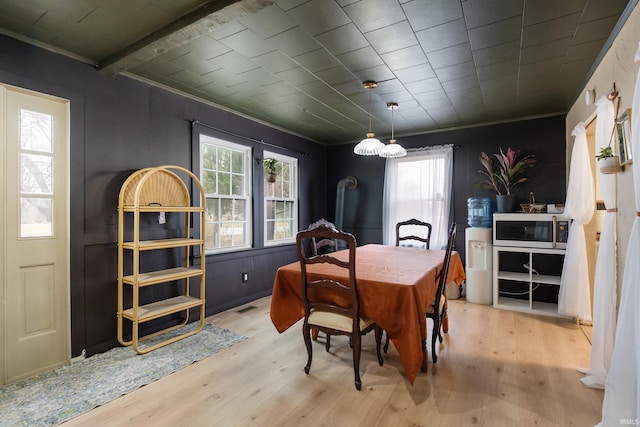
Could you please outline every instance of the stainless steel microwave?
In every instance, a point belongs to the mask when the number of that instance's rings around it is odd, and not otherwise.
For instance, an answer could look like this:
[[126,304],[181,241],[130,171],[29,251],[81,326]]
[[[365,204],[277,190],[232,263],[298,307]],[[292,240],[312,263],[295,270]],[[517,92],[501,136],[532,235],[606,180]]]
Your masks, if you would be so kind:
[[494,246],[510,246],[525,247],[548,248],[566,248],[569,231],[570,219],[556,214],[542,213],[495,213],[493,216],[493,242]]

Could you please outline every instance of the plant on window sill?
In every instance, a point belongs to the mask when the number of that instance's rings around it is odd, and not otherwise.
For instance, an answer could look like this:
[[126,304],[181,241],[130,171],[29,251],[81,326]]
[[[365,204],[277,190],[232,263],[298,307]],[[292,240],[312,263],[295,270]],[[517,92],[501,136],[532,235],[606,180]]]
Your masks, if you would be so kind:
[[277,160],[272,158],[267,158],[263,160],[263,164],[266,176],[267,182],[268,182],[272,183],[276,181],[277,173],[276,168]]

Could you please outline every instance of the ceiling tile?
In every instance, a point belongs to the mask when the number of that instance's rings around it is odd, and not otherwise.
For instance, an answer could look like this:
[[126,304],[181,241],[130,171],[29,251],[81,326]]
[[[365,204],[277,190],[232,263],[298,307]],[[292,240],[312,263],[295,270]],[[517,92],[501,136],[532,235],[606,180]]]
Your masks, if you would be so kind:
[[214,71],[220,67],[208,61],[202,59],[191,53],[188,53],[171,61],[171,62],[180,67],[188,70],[199,75],[203,75]]
[[239,74],[256,68],[258,66],[252,62],[248,59],[234,51],[230,51],[230,52],[223,54],[209,60],[209,61],[218,66],[227,70],[232,73],[236,73]]
[[429,78],[435,77],[435,73],[429,63],[425,63],[420,65],[395,71],[395,75],[401,82],[405,84]]
[[404,69],[418,65],[428,63],[427,59],[420,45],[418,44],[407,47],[383,54],[381,56],[384,61],[391,70],[399,70]]
[[476,76],[476,71],[473,62],[467,62],[465,63],[456,65],[442,68],[435,70],[436,75],[441,82],[446,82],[446,81],[459,79],[471,76]]
[[315,72],[334,67],[340,64],[340,63],[333,55],[323,48],[318,48],[318,49],[296,56],[292,59],[303,67],[312,72]]
[[272,44],[267,43],[253,32],[248,29],[218,40],[218,41],[246,58],[250,58],[264,54],[275,50]]
[[524,5],[524,25],[528,26],[548,21],[565,16],[582,12],[588,0],[565,0],[561,1],[553,0],[538,0],[534,1],[526,1]]
[[584,23],[577,29],[573,43],[577,44],[597,40],[606,40],[611,31],[617,22],[618,16],[614,16],[594,21]]
[[207,36],[205,35],[192,40],[185,46],[189,52],[191,52],[204,59],[210,59],[230,51],[230,48]]
[[602,41],[596,40],[597,41],[588,42],[570,46],[568,55],[567,56],[567,62],[571,61],[582,60],[587,59],[593,61],[598,56],[599,49],[602,45]]
[[512,60],[505,61],[503,62],[495,63],[480,67],[477,67],[477,74],[480,81],[484,80],[488,80],[498,78],[504,76],[517,75],[518,71],[519,64],[517,58]]
[[555,40],[573,36],[576,29],[576,25],[578,24],[579,14],[574,14],[533,25],[523,27],[522,47],[527,47]]
[[339,5],[332,1],[320,0],[312,0],[288,11],[291,17],[303,28],[310,34],[314,36],[331,30],[352,22],[351,20]]
[[469,43],[464,43],[459,45],[431,52],[427,56],[430,64],[435,69],[446,67],[472,61],[473,58]]
[[369,43],[362,33],[359,32],[355,25],[351,24],[348,24],[341,27],[319,35],[316,38],[322,45],[333,54],[337,56],[341,54],[363,48],[369,45]]
[[281,97],[291,95],[299,91],[298,89],[287,82],[283,81],[279,81],[268,85],[263,85],[263,89],[268,92],[266,93],[272,92]]
[[[384,64],[379,66],[359,71],[354,73],[357,78],[361,81],[369,80],[373,80],[378,82],[386,82],[391,81],[393,78],[395,81],[395,74]],[[378,86],[379,88],[381,83]]]
[[418,42],[407,20],[366,33],[365,36],[370,43],[379,54],[382,54],[394,51],[418,44]]
[[468,42],[467,32],[463,19],[458,20],[417,32],[416,35],[423,49],[427,53],[463,43]]
[[440,89],[442,88],[440,81],[436,78],[429,78],[405,84],[405,87],[411,92],[415,94],[419,94],[423,92],[428,92]]
[[403,9],[396,0],[370,0],[358,2],[345,6],[344,10],[362,33],[367,33],[374,30],[395,24],[406,19]]
[[464,15],[465,20],[468,28],[471,29],[495,23],[515,17],[521,16],[523,8],[523,0],[468,0],[462,2]]
[[619,16],[625,9],[630,2],[623,0],[589,0],[584,11],[582,18],[581,17],[582,22],[588,22],[611,16]]
[[326,70],[320,71],[314,74],[321,80],[326,83],[331,85],[335,85],[354,80],[354,74],[344,67],[340,65]]
[[341,102],[344,101],[344,98],[336,93],[331,86],[321,81],[315,80],[309,83],[297,85],[296,88],[306,94],[315,98],[326,95],[337,95]]
[[248,28],[262,39],[265,39],[293,28],[298,24],[279,7],[275,6],[263,8],[252,14],[244,15],[238,21]]
[[[259,82],[260,85],[266,85],[277,82],[282,80],[281,78],[271,73],[266,70],[259,68],[255,68],[253,69],[242,73],[238,73],[239,77],[251,82]],[[288,73],[286,71],[282,73]]]
[[272,51],[272,52],[262,55],[251,58],[251,61],[257,65],[266,69],[273,73],[277,73],[283,71],[293,69],[299,67],[297,63],[279,51]]
[[442,86],[447,93],[453,92],[468,91],[470,94],[474,88],[478,88],[479,86],[478,80],[476,76],[472,75],[464,78],[442,82]]
[[280,50],[292,58],[317,49],[320,47],[317,41],[302,29],[299,26],[274,36],[267,39],[271,46]]
[[514,41],[505,44],[491,47],[484,49],[473,51],[474,62],[475,62],[477,66],[483,66],[495,63],[498,63],[513,59],[519,59],[520,49],[520,45],[519,41]]
[[529,63],[543,61],[556,58],[565,58],[569,50],[570,38],[565,38],[533,46],[522,49],[521,58],[521,64],[527,64]]
[[510,41],[519,41],[521,37],[521,21],[520,17],[513,18],[486,25],[469,30],[469,38],[473,51],[500,45]]
[[415,31],[419,31],[463,18],[461,3],[449,0],[430,0],[422,1],[414,0],[406,3],[402,6],[411,25]]
[[345,53],[337,56],[337,59],[347,68],[355,72],[384,64],[383,60],[377,54],[371,46],[366,46],[366,47]]

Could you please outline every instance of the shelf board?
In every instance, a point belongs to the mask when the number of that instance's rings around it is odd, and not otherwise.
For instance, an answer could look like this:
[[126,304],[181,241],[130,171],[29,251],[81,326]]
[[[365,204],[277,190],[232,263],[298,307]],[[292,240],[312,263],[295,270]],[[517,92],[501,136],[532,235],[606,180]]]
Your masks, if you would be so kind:
[[497,277],[498,279],[514,281],[523,282],[527,282],[527,283],[531,280],[532,283],[540,283],[556,285],[560,286],[560,276],[546,275],[539,275],[535,274],[530,277],[528,273],[523,273],[503,271],[499,271]]
[[204,212],[204,209],[202,207],[194,206],[155,206],[157,205],[149,206],[141,206],[137,207],[134,205],[126,205],[122,207],[123,212],[133,212],[137,211],[142,212]]
[[[174,268],[149,272],[138,274],[138,286],[147,286],[167,282],[198,276],[204,274],[204,270],[197,268],[176,267]],[[128,275],[123,277],[123,283],[134,285],[134,275]]]
[[[172,238],[168,239],[150,240],[138,241],[138,249],[142,251],[149,250],[171,248],[200,245],[205,242],[201,239],[177,238]],[[134,241],[128,241],[123,243],[122,248],[132,250],[136,249]]]
[[569,316],[563,315],[558,313],[558,304],[534,301],[530,305],[528,300],[523,300],[509,297],[499,296],[498,301],[494,303],[494,307],[509,310],[541,315],[565,318],[570,318]]
[[[204,304],[204,300],[188,296],[180,296],[172,298],[159,301],[138,307],[137,313],[139,322],[143,322],[167,315],[203,305]],[[135,320],[133,311],[133,307],[123,311],[122,316],[130,320]]]

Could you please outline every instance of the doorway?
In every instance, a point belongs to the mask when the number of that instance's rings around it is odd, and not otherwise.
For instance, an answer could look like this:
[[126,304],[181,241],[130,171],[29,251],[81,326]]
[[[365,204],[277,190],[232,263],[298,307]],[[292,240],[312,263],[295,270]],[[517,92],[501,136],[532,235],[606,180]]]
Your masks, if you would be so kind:
[[0,84],[0,138],[2,145],[0,152],[0,189],[2,203],[0,211],[0,241],[4,242],[0,263],[0,321],[3,325],[0,329],[0,385],[8,383],[59,367],[70,360],[69,246],[69,101]]

